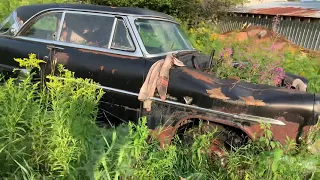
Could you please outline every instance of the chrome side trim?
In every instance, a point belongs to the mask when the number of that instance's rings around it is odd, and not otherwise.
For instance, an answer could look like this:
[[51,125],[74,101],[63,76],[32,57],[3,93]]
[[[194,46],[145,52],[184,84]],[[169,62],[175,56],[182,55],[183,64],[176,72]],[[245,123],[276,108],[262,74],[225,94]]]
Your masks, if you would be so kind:
[[[204,112],[208,112],[210,113],[219,115],[231,118],[245,121],[249,121],[263,123],[267,123],[279,125],[287,125],[281,121],[275,119],[262,117],[244,114],[232,114],[219,111],[211,109],[208,109],[192,105],[185,104],[178,102],[167,100],[163,101],[159,98],[153,97],[151,99],[158,102],[162,103],[166,103],[172,105],[188,108]],[[97,87],[102,89],[108,91],[116,92],[132,96],[134,96],[138,97],[139,94],[137,93],[131,92],[124,90],[117,89],[115,88],[98,85],[96,85]],[[66,80],[66,78],[56,77],[55,78],[63,80]],[[89,85],[91,84],[86,84]]]
[[62,46],[74,48],[85,49],[96,51],[104,52],[109,53],[121,55],[124,55],[136,57],[143,57],[143,53],[142,55],[141,51],[137,50],[134,52],[124,51],[120,50],[110,49],[103,48],[90,46],[77,44],[68,43],[59,41],[47,40],[32,38],[20,36],[18,36],[14,38],[24,40],[35,42],[50,44],[58,46]]

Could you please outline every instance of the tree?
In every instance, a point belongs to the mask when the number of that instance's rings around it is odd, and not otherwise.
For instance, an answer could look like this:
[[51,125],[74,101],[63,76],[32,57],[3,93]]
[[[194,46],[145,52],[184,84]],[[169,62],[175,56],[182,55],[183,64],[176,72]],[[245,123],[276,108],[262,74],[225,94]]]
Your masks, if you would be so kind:
[[173,16],[183,20],[188,20],[194,23],[198,23],[204,20],[210,19],[215,17],[229,9],[245,2],[248,0],[77,0],[83,2],[93,4],[111,6],[136,7],[145,8],[165,13]]
[[15,9],[20,6],[28,5],[33,4],[51,3],[60,3],[75,2],[75,0],[0,0],[0,10],[1,8],[0,15],[0,19],[1,21],[5,18]]

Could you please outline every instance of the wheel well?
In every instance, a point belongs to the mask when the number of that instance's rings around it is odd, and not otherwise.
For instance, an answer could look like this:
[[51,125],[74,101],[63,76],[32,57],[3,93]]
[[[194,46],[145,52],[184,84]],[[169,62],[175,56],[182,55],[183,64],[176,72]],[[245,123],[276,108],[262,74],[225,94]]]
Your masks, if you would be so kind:
[[190,118],[191,121],[178,127],[178,128],[176,131],[176,136],[177,134],[180,138],[184,131],[188,130],[196,126],[197,128],[202,120],[203,124],[208,123],[215,124],[223,127],[225,130],[229,138],[229,134],[232,132],[236,134],[236,135],[242,139],[241,144],[242,145],[244,145],[248,143],[249,137],[245,132],[238,128],[230,126],[224,124],[218,123],[212,121],[199,119],[197,118]]

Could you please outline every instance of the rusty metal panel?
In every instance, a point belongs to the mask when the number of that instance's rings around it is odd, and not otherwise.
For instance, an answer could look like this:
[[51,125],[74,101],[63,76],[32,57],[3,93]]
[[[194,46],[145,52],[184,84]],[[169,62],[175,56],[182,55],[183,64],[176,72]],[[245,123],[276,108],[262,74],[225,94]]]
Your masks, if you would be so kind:
[[270,3],[254,4],[243,6],[238,7],[231,10],[230,12],[243,13],[257,14],[272,15],[286,16],[305,17],[320,18],[320,2],[268,2]]
[[258,14],[262,14],[273,15],[278,14],[276,15],[287,16],[294,16],[305,17],[309,17],[318,16],[319,10],[313,9],[308,9],[296,7],[275,7],[273,8],[263,8],[254,10],[250,10],[249,13]]

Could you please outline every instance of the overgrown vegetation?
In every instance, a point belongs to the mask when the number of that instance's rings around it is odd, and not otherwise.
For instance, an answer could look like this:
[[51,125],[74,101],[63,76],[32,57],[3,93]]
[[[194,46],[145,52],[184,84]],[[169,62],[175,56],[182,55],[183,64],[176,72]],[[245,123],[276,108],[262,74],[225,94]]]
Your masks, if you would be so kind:
[[[257,43],[253,40],[236,41],[234,35],[223,38],[217,33],[219,30],[202,22],[199,26],[188,29],[185,24],[183,25],[184,29],[188,34],[191,41],[195,48],[208,55],[209,55],[212,49],[216,49],[215,58],[218,64],[212,71],[215,75],[222,78],[227,78],[233,76],[237,76],[242,80],[248,82],[273,85],[277,85],[280,79],[284,76],[284,72],[289,72],[303,76],[309,79],[309,91],[320,93],[320,56],[314,56],[299,50],[288,47],[281,51],[276,50],[274,45],[276,38],[271,41],[267,41],[263,43]],[[234,61],[244,64],[234,69],[232,62]]]
[[[0,108],[1,112],[0,119],[0,158],[1,164],[0,177],[14,179],[40,179],[44,178],[55,179],[117,179],[121,178],[126,179],[306,179],[320,179],[320,159],[318,155],[309,153],[304,145],[301,149],[295,149],[295,145],[289,138],[285,146],[271,140],[272,135],[269,124],[260,124],[265,133],[263,137],[241,148],[226,154],[227,166],[223,166],[207,151],[210,147],[214,132],[209,132],[205,134],[194,136],[194,143],[188,147],[181,145],[179,139],[174,140],[172,144],[161,149],[158,141],[153,138],[147,142],[149,132],[145,118],[141,118],[138,124],[121,125],[114,129],[100,129],[95,123],[97,112],[97,104],[103,93],[91,80],[78,78],[74,78],[73,73],[60,66],[58,77],[49,75],[46,89],[41,88],[41,83],[31,83],[32,74],[27,74],[21,82],[11,78],[0,87]],[[28,69],[37,65],[41,60],[36,59],[35,55],[31,54],[29,58],[15,60]]]

